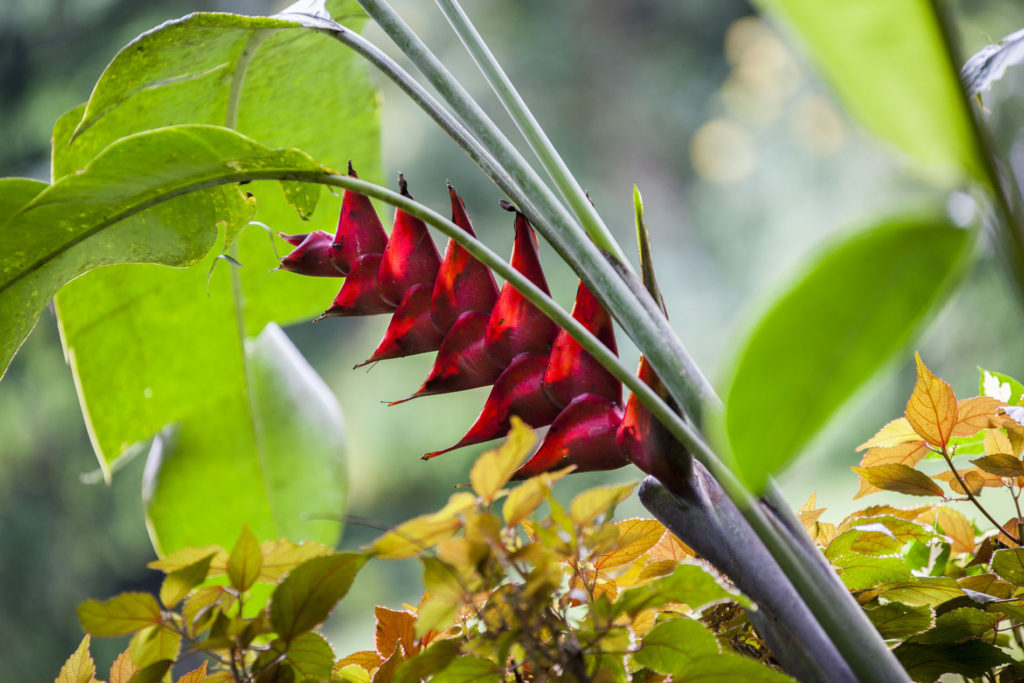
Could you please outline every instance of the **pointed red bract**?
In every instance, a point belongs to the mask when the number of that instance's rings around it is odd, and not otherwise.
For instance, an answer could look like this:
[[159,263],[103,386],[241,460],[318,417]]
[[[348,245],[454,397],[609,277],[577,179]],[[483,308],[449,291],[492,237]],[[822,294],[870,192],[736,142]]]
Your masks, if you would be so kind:
[[[544,389],[553,402],[560,406],[566,406],[577,396],[588,393],[603,396],[621,405],[622,388],[620,382],[588,353],[564,330],[560,330],[552,347],[548,368],[543,381]],[[571,315],[590,331],[613,352],[617,350],[611,318],[584,283],[580,283]]]
[[576,464],[578,471],[594,471],[615,469],[627,465],[629,461],[620,453],[616,441],[616,434],[622,419],[622,412],[619,406],[605,397],[591,394],[584,394],[573,399],[553,422],[535,455],[515,472],[513,479],[524,479],[538,474]]
[[510,419],[512,415],[518,416],[528,425],[535,428],[549,425],[559,415],[560,409],[549,401],[541,388],[541,380],[547,365],[547,357],[539,354],[524,353],[517,356],[495,382],[482,410],[473,424],[459,442],[449,448],[424,455],[425,460],[462,447],[487,441],[505,436],[511,428]]
[[484,352],[484,336],[489,315],[487,312],[469,311],[460,316],[443,340],[434,364],[427,379],[416,393],[403,400],[392,402],[392,405],[423,396],[464,390],[488,385],[494,382],[501,373],[501,369],[494,366]]
[[[447,333],[462,314],[468,311],[491,312],[498,296],[498,287],[491,271],[455,242],[449,239],[442,263],[435,282],[432,298],[432,319],[439,332]],[[453,187],[449,185],[453,216],[452,221],[471,235],[475,235],[462,200]]]
[[[559,328],[545,315],[510,284],[506,282],[492,311],[486,335],[486,351],[499,367],[506,367],[517,354],[526,352],[548,354]],[[548,286],[541,267],[537,239],[525,216],[517,212],[515,222],[515,236],[511,261],[512,267],[525,276],[545,293],[549,293]]]
[[[383,298],[395,304],[399,304],[409,289],[420,284],[434,285],[441,262],[440,256],[424,222],[417,218],[398,209],[395,214],[394,225],[384,253],[378,276],[378,286]],[[404,177],[399,175],[399,186],[401,194],[411,199]]]
[[[387,236],[373,206],[368,197],[346,189],[343,196],[342,205],[336,233],[333,240],[334,260],[345,273],[354,268],[357,259],[364,255],[384,252],[387,242]],[[350,163],[348,175],[355,178],[357,176]]]
[[[334,260],[333,239],[329,232],[321,230],[301,235],[287,235],[279,233],[282,238],[295,246],[294,250],[281,259],[280,268],[294,273],[312,276],[325,277],[343,277],[345,274]],[[301,237],[299,241],[292,241]]]
[[[640,469],[656,478],[669,489],[679,493],[684,492],[690,473],[691,457],[689,453],[635,396],[631,395],[627,403],[617,435],[617,442],[621,453]],[[668,399],[668,393],[646,358],[642,356],[638,373],[639,378],[649,386],[663,399]]]
[[394,314],[382,339],[371,357],[356,367],[381,360],[408,356],[438,350],[444,337],[433,325],[430,315],[430,304],[432,285],[420,284],[413,287],[406,293]]
[[395,306],[384,300],[378,291],[376,279],[382,255],[378,253],[363,255],[357,259],[332,305],[321,317],[343,317],[389,313],[395,310]]
[[292,235],[281,232],[277,232],[279,237],[294,247],[299,246],[311,233],[292,234]]

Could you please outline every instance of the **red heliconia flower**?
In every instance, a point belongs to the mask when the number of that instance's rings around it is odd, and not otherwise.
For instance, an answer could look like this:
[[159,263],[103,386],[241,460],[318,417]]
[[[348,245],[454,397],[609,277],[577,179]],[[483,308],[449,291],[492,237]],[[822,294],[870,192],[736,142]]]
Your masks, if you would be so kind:
[[333,239],[329,232],[321,230],[310,233],[295,235],[287,235],[283,233],[278,233],[280,237],[296,247],[288,255],[281,259],[280,268],[298,274],[323,277],[343,277],[345,273],[334,260]]
[[[543,381],[543,386],[549,397],[556,404],[565,408],[575,397],[585,394],[601,395],[621,406],[622,384],[588,353],[564,330],[560,330],[551,350],[549,365]],[[582,324],[613,352],[617,350],[611,318],[586,285],[581,280],[571,315]]]
[[[334,260],[346,274],[351,270],[360,256],[383,253],[387,244],[387,236],[372,204],[366,196],[347,190],[343,194],[341,211],[336,233],[333,242]],[[347,174],[352,177],[358,177],[350,162]]]
[[438,350],[444,337],[434,326],[431,319],[431,296],[433,288],[432,284],[417,284],[406,293],[394,314],[382,339],[371,357],[354,367],[360,367],[369,363],[381,360],[408,356],[421,353]]
[[461,315],[445,336],[429,375],[419,390],[409,397],[389,404],[395,405],[418,397],[475,388],[493,383],[503,371],[494,365],[484,352],[484,336],[490,313],[479,311],[467,311]]
[[[635,396],[631,395],[627,403],[617,435],[618,450],[642,471],[655,477],[671,490],[682,493],[677,484],[689,480],[691,457],[689,453]],[[663,399],[670,400],[666,389],[646,358],[642,356],[637,375]]]
[[[440,256],[424,222],[413,216],[397,208],[392,232],[385,249],[378,276],[378,284],[382,297],[397,306],[411,287],[421,284],[434,285],[441,262]],[[404,176],[399,173],[399,190],[402,195],[411,199]]]
[[[460,316],[468,311],[480,311],[490,313],[498,296],[498,287],[491,271],[454,241],[449,240],[432,294],[432,319],[435,326],[441,333],[446,334]],[[463,202],[453,187],[448,184],[452,204],[453,222],[470,234],[475,236]]]
[[[558,327],[552,321],[510,284],[505,282],[491,314],[486,334],[486,352],[499,367],[507,367],[515,356],[524,352],[547,354],[558,332]],[[547,294],[550,293],[540,263],[537,239],[525,216],[516,211],[514,243],[511,260],[511,265]]]
[[356,260],[332,306],[323,313],[318,320],[328,317],[339,317],[380,314],[393,312],[396,307],[383,299],[377,287],[377,275],[382,257],[380,253],[364,254]]
[[538,474],[571,465],[577,465],[577,471],[594,471],[615,469],[627,465],[629,461],[619,452],[616,440],[616,434],[622,420],[622,411],[618,404],[605,397],[592,394],[584,394],[574,398],[553,422],[539,448],[532,458],[519,468],[513,476],[514,480],[529,478]]
[[558,417],[560,409],[551,403],[541,388],[541,381],[547,365],[547,356],[533,353],[523,353],[518,355],[497,379],[479,416],[459,442],[448,448],[427,454],[423,458],[428,459],[462,447],[487,441],[505,436],[511,428],[510,419],[513,414],[520,417],[525,423],[534,428],[548,425]]

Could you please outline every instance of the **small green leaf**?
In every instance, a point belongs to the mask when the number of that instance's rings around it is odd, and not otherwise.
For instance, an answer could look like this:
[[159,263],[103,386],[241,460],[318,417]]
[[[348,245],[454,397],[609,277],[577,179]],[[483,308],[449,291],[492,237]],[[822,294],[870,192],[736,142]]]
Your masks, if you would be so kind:
[[209,570],[210,564],[216,553],[212,552],[205,557],[192,564],[167,574],[162,582],[160,592],[160,601],[168,608],[172,608],[188,595],[191,590],[206,580]]
[[850,468],[871,485],[884,490],[918,496],[933,496],[944,497],[944,493],[941,487],[925,474],[909,466],[898,463],[891,463],[867,467],[856,467]]
[[270,609],[271,623],[275,631],[284,641],[289,642],[324,621],[340,599],[347,593],[356,575],[367,560],[367,556],[354,553],[339,553],[309,560],[295,568],[278,586],[273,594]]
[[496,683],[502,680],[498,667],[495,663],[483,658],[471,656],[461,656],[451,661],[433,680],[449,683],[473,683],[477,682]]
[[279,639],[271,643],[269,653],[272,660],[280,658],[294,669],[297,680],[330,680],[335,657],[333,650],[328,642],[322,635],[312,632],[306,632],[298,635],[289,643]]
[[710,603],[728,599],[736,601],[743,605],[751,604],[746,598],[729,592],[718,583],[710,574],[695,565],[681,564],[670,575],[645,584],[622,591],[612,608],[615,615],[626,613],[632,616],[646,608],[659,606],[671,602],[685,603],[694,609],[699,609]]
[[93,683],[96,670],[95,665],[90,653],[90,635],[87,633],[74,653],[65,661],[54,683]]
[[174,660],[170,659],[163,659],[141,668],[131,679],[131,683],[161,683],[174,664]]
[[[970,235],[941,218],[910,218],[885,222],[844,239],[816,258],[807,272],[779,298],[759,322],[736,359],[725,403],[724,429],[743,480],[756,491],[761,489],[769,476],[782,468],[813,438],[849,397],[891,358],[901,352],[961,271],[961,266],[969,250]],[[784,415],[800,419],[779,419]]]
[[129,654],[135,665],[143,669],[167,660],[175,661],[180,653],[181,635],[161,625],[154,625],[135,633],[129,643]]
[[718,644],[713,634],[702,623],[686,618],[678,618],[660,623],[644,636],[641,646],[633,655],[634,660],[642,666],[664,674],[685,677],[694,660],[719,653]]
[[227,566],[227,573],[233,587],[243,594],[251,587],[259,575],[262,565],[262,556],[259,542],[249,529],[247,525],[243,525],[241,534],[231,552]]
[[991,564],[992,570],[1002,578],[1011,583],[1017,586],[1024,586],[1024,548],[1013,548],[1009,549],[996,550],[992,557]]
[[129,634],[159,623],[162,617],[160,607],[153,595],[139,592],[130,592],[121,594],[103,602],[92,600],[85,601],[78,608],[78,615],[84,630],[91,635],[102,637],[111,637]]

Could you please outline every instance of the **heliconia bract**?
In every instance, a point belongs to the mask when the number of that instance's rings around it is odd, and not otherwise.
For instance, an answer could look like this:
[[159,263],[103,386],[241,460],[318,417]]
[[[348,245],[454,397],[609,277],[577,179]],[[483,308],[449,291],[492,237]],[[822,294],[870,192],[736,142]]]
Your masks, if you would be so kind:
[[[424,223],[406,212],[396,211],[392,235],[388,238],[367,197],[346,190],[336,237],[324,231],[281,237],[297,248],[282,260],[281,268],[308,275],[349,274],[331,307],[321,317],[394,313],[374,353],[360,365],[437,350],[437,355],[426,380],[413,395],[394,404],[418,397],[493,385],[482,410],[463,437],[453,446],[422,456],[427,459],[466,446],[500,438],[509,432],[512,414],[534,428],[550,425],[536,453],[515,474],[516,480],[574,464],[579,471],[607,470],[633,463],[667,484],[685,480],[688,454],[632,395],[623,411],[621,382],[507,282],[499,292],[492,272],[457,243],[449,240],[442,260]],[[540,263],[537,239],[526,217],[516,210],[512,266],[547,294],[548,288]],[[571,314],[615,354],[616,345],[611,317],[581,281]],[[453,223],[471,235],[475,234],[461,198],[449,184]],[[666,399],[668,395],[645,359],[641,359],[639,377]],[[410,197],[404,177],[399,175],[399,192]]]

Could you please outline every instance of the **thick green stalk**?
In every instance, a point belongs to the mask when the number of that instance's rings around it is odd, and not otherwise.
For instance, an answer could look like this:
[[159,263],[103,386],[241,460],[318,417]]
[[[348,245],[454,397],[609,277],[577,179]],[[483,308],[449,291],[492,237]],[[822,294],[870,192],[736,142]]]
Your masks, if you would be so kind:
[[589,236],[597,246],[614,255],[619,261],[626,262],[626,258],[604,222],[528,107],[461,7],[456,0],[435,0],[438,6],[516,125],[563,196],[567,200]]

